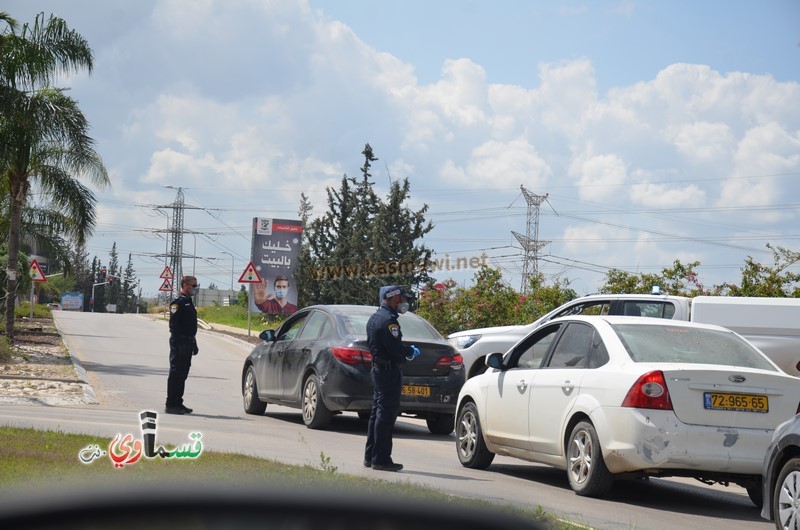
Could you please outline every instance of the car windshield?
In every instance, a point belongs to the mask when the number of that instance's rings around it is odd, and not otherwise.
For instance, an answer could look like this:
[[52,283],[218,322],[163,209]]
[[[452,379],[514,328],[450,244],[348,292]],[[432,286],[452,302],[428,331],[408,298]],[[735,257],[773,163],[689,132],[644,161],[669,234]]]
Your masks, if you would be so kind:
[[759,352],[747,342],[731,332],[727,331],[676,326],[637,324],[612,324],[613,328],[621,340],[632,360],[636,362],[653,362],[676,363],[707,364],[746,367],[774,371],[778,370]]
[[[442,336],[422,319],[409,313],[398,316],[404,340],[444,340]],[[361,340],[366,340],[366,328],[367,322],[375,311],[371,308],[365,311],[361,311],[342,313],[342,318],[345,323],[348,332]]]

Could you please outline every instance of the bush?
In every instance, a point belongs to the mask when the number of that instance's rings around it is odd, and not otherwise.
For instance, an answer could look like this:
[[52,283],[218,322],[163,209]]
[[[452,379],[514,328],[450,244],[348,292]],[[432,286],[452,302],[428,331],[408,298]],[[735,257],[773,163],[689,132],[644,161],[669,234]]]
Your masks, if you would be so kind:
[[12,358],[13,354],[13,348],[9,340],[4,335],[0,339],[0,362],[10,362]]
[[[31,314],[31,309],[30,302],[25,301],[19,303],[14,312],[15,314],[15,319],[29,318]],[[33,313],[34,318],[50,318],[52,315],[51,309],[47,305],[41,304],[34,304]]]

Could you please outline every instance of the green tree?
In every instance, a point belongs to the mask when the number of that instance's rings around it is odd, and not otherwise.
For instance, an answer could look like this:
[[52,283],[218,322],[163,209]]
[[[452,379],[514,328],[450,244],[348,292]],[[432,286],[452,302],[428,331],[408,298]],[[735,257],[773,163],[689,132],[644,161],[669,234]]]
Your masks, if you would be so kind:
[[[23,208],[29,200],[32,187],[49,199],[55,208],[64,212],[70,221],[66,233],[79,244],[84,242],[93,229],[95,218],[95,201],[93,193],[75,178],[87,177],[97,185],[103,186],[109,183],[107,172],[88,134],[89,124],[76,102],[65,94],[63,89],[52,87],[52,81],[60,74],[85,70],[91,72],[93,65],[92,52],[84,38],[69,28],[63,20],[52,15],[47,19],[42,12],[37,16],[33,25],[25,24],[20,30],[10,17],[3,15],[7,25],[0,40],[0,167],[2,180],[7,184],[9,206],[8,267],[16,271],[19,262],[21,218]],[[14,309],[18,280],[13,275],[6,278],[6,334],[12,337],[14,329]]]
[[649,294],[655,286],[659,287],[662,293],[670,295],[691,297],[707,293],[699,279],[696,269],[700,266],[700,262],[696,261],[684,265],[679,260],[675,260],[672,267],[662,269],[661,274],[654,274],[646,273],[634,274],[616,269],[610,269],[606,275],[604,284],[599,292],[610,294]]
[[[117,249],[116,251],[116,242],[113,242],[109,257],[109,261],[107,267],[107,279],[108,283],[100,287],[105,290],[106,303],[115,305],[118,309],[123,304],[122,289],[120,278],[120,268]],[[105,306],[101,311],[105,311]]]
[[[328,211],[308,224],[304,232],[304,243],[296,279],[302,304],[321,303],[344,303],[376,305],[378,286],[391,283],[415,286],[427,281],[427,274],[416,265],[430,257],[430,251],[417,241],[433,228],[424,218],[427,206],[418,211],[412,211],[406,206],[410,188],[407,180],[392,183],[386,201],[381,200],[374,192],[370,169],[376,158],[371,147],[367,144],[362,152],[366,160],[361,168],[362,178],[357,181],[344,174],[338,190],[327,188]],[[310,214],[310,205],[304,197],[299,215]]]
[[299,265],[294,272],[294,281],[298,291],[298,307],[304,307],[312,303],[309,301],[316,299],[312,293],[319,293],[319,282],[308,272],[314,265],[309,247],[309,235],[307,229],[313,211],[313,207],[305,193],[301,192],[301,199],[298,211],[298,215],[302,222],[301,246],[298,261]]
[[800,253],[778,246],[767,244],[767,248],[772,252],[772,265],[766,265],[756,262],[752,257],[748,256],[741,271],[741,281],[739,285],[726,283],[715,287],[715,294],[734,296],[779,297],[800,297],[800,273],[788,270],[800,263]]
[[569,287],[569,281],[556,280],[550,285],[546,285],[543,274],[531,278],[529,294],[518,293],[504,281],[499,270],[485,265],[479,269],[474,276],[474,284],[468,288],[460,287],[451,279],[435,284],[429,283],[421,293],[417,313],[425,318],[444,336],[457,331],[487,327],[528,324],[550,311],[576,297],[576,292]]
[[530,278],[530,287],[527,295],[520,295],[514,309],[514,314],[518,316],[513,323],[520,324],[526,324],[534,321],[545,314],[577,297],[577,293],[569,287],[570,282],[566,280],[555,279],[550,286],[545,283],[544,275],[540,274]]
[[71,261],[73,265],[71,273],[75,283],[74,287],[75,291],[83,294],[83,311],[89,311],[89,301],[91,294],[92,285],[94,281],[92,266],[88,259],[88,254],[85,249],[85,244],[77,245],[72,252]]
[[88,287],[88,295],[87,297],[90,301],[90,311],[99,312],[105,311],[105,307],[107,302],[106,291],[103,285],[97,285],[101,283],[101,267],[102,265],[99,259],[95,256],[93,259],[91,269],[91,283]]
[[136,311],[137,297],[136,289],[139,283],[136,277],[131,254],[129,253],[125,269],[121,275],[122,278],[118,304],[122,312],[130,313]]
[[465,329],[481,328],[499,325],[507,325],[515,323],[514,308],[519,299],[519,294],[510,286],[504,283],[500,271],[484,265],[474,275],[474,284],[471,288],[462,290],[455,295],[454,302],[460,324]]

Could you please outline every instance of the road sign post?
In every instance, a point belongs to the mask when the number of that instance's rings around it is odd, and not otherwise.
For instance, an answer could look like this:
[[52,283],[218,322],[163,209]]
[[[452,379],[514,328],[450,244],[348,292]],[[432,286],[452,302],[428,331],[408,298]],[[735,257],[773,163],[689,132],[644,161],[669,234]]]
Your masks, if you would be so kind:
[[253,295],[253,284],[261,283],[262,280],[255,267],[252,261],[250,261],[240,276],[238,282],[240,283],[249,284],[248,303],[248,337],[250,336],[251,328],[251,307],[250,301]]

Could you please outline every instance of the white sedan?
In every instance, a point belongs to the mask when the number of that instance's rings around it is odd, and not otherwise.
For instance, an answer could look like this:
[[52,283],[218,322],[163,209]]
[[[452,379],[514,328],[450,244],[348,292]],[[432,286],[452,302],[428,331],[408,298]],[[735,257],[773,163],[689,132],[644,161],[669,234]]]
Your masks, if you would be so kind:
[[534,330],[505,354],[491,354],[486,360],[488,371],[467,381],[459,394],[455,429],[458,458],[465,467],[487,469],[496,453],[566,469],[571,488],[581,496],[602,496],[608,492],[616,478],[636,478],[646,476],[690,476],[706,482],[736,483],[746,488],[754,504],[761,506],[761,473],[765,451],[776,426],[795,415],[800,407],[800,379],[785,374],[766,356],[734,332],[721,327],[650,318],[611,316],[576,316],[557,319]]

